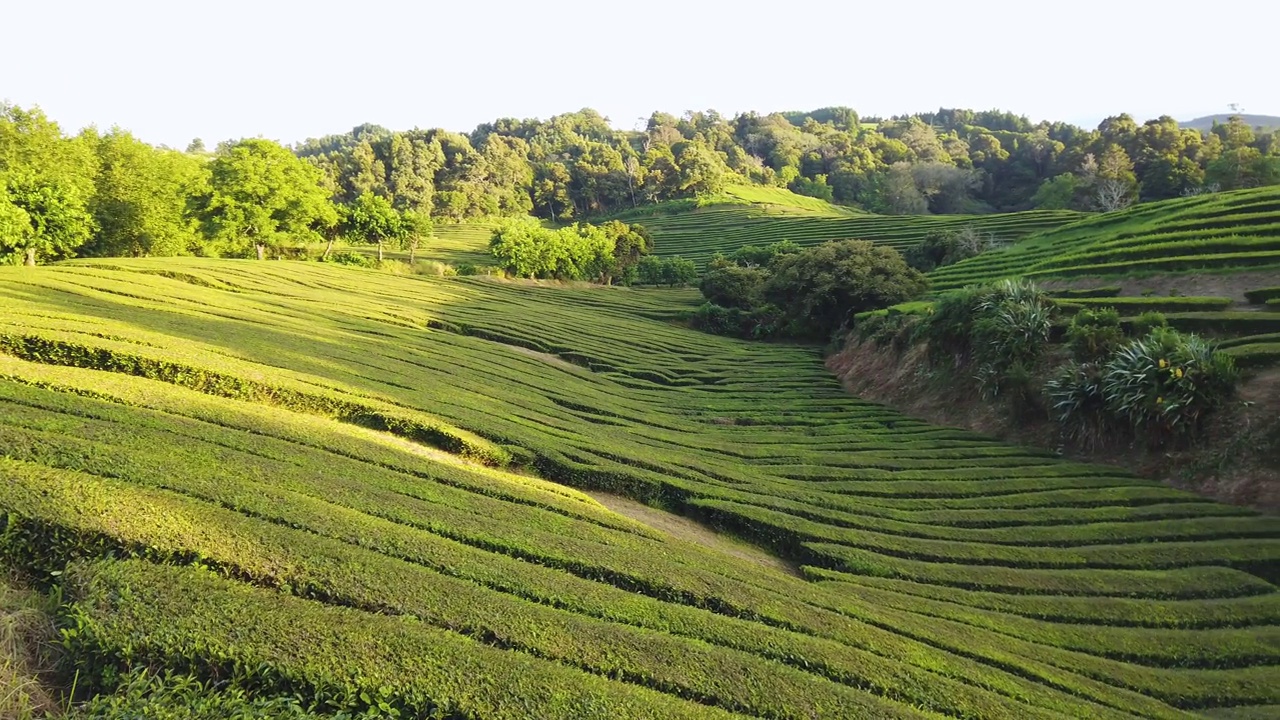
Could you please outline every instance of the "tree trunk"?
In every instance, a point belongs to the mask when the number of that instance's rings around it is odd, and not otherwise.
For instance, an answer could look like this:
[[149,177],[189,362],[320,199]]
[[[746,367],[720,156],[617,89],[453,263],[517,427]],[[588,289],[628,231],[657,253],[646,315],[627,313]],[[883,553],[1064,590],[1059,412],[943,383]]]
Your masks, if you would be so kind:
[[378,246],[378,262],[381,263],[384,261],[383,247],[383,243],[379,241]]
[[334,246],[335,242],[335,238],[331,237],[328,240],[327,246],[321,258],[327,260],[330,256]]
[[418,246],[418,241],[419,240],[415,239],[411,242],[410,247],[409,264],[412,265],[415,263],[416,250]]
[[36,266],[36,248],[32,247],[26,249],[25,254],[25,265],[31,267]]
[[259,243],[255,243],[256,258],[260,261],[265,260],[265,252],[266,248],[264,244]]

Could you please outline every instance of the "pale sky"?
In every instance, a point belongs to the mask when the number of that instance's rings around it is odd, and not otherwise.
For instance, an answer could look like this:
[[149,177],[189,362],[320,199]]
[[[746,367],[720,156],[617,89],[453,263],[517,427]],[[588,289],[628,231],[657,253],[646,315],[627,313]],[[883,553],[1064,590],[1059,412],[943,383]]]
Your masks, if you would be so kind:
[[90,124],[124,127],[146,141],[183,147],[195,136],[211,147],[221,140],[259,135],[289,143],[370,122],[395,129],[442,127],[463,132],[497,117],[543,117],[591,106],[626,129],[653,112],[714,108],[725,114],[849,105],[864,115],[889,115],[947,107],[992,108],[1091,126],[1105,116],[1127,111],[1140,120],[1166,113],[1183,120],[1240,105],[1249,113],[1280,114],[1275,31],[1280,20],[1280,1],[1250,0],[1216,3],[1175,0],[1119,0],[942,2],[797,0],[679,1],[538,0],[533,2],[283,1],[8,0],[0,10],[0,100],[38,106],[70,132]]

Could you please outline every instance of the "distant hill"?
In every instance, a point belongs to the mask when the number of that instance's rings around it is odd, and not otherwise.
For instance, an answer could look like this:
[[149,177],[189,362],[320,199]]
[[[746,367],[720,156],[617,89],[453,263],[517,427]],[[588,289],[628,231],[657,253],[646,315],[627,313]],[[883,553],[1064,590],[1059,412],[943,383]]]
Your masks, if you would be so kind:
[[[1205,131],[1210,130],[1215,121],[1223,124],[1233,115],[1229,113],[1206,116],[1179,123],[1182,127]],[[1250,126],[1256,128],[1273,129],[1280,128],[1280,116],[1243,114],[1239,116]]]

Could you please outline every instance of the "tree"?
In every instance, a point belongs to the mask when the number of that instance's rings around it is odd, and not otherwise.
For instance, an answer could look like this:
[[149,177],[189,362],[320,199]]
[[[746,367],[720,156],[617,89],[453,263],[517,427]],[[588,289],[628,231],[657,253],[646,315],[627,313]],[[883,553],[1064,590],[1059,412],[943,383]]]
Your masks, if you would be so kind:
[[1100,179],[1095,186],[1095,199],[1098,209],[1105,213],[1124,209],[1130,206],[1133,201],[1130,185],[1121,180],[1113,179]]
[[859,240],[830,241],[795,254],[780,255],[772,264],[771,273],[763,288],[764,299],[782,308],[786,319],[797,336],[824,337],[841,327],[857,312],[884,307],[919,297],[927,287],[927,282],[921,273],[907,265],[900,253],[892,248]]
[[401,216],[385,198],[371,193],[365,193],[358,197],[354,203],[345,210],[341,225],[345,235],[363,242],[376,244],[379,264],[384,261],[384,245],[388,242],[399,243],[401,239],[407,235],[405,224]]
[[725,183],[725,168],[721,159],[712,151],[701,145],[691,142],[682,142],[675,151],[675,160],[679,170],[678,191],[685,197],[705,197],[715,195],[723,191]]
[[761,268],[730,265],[707,272],[702,278],[699,288],[703,296],[710,302],[718,306],[748,310],[760,303],[761,292],[768,274],[765,270]]
[[222,240],[238,253],[252,247],[258,259],[264,259],[267,247],[277,247],[288,238],[303,240],[320,239],[322,231],[337,224],[338,215],[323,185],[324,181],[321,171],[278,144],[264,139],[246,139],[222,147],[210,167],[209,191],[198,201],[209,236]]
[[96,149],[100,168],[95,180],[96,191],[89,205],[96,224],[95,236],[83,249],[82,254],[102,256],[170,256],[190,253],[197,249],[201,241],[197,220],[191,215],[188,199],[206,188],[208,171],[203,162],[197,158],[170,150],[158,149],[141,142],[125,131],[115,129],[96,141]]
[[614,260],[609,273],[602,281],[606,284],[610,284],[615,276],[624,278],[624,283],[629,283],[633,277],[636,266],[642,257],[651,253],[654,247],[652,237],[641,224],[628,224],[617,221],[609,221],[599,227],[609,237],[612,244]]
[[674,287],[687,285],[697,279],[698,275],[696,264],[691,260],[685,259],[679,256],[674,256],[663,260],[662,279],[665,284]]
[[410,252],[409,263],[414,265],[416,258],[416,253],[423,239],[431,237],[434,229],[432,221],[429,214],[412,210],[404,210],[401,214],[403,233],[409,244]]
[[1072,209],[1074,205],[1074,200],[1079,184],[1077,177],[1070,173],[1063,173],[1041,183],[1032,200],[1035,207],[1039,209],[1054,210]]
[[899,161],[873,178],[864,201],[870,209],[884,214],[899,215],[928,214],[928,202],[918,188],[909,163]]
[[541,274],[545,274],[552,268],[547,265],[546,260],[549,254],[540,246],[551,242],[548,232],[535,218],[526,217],[508,220],[501,223],[492,235],[489,246],[491,253],[505,272],[520,277],[536,278]]
[[4,217],[0,238],[0,262],[14,262],[20,259],[28,265],[35,265],[38,261],[70,257],[90,238],[94,227],[87,205],[92,193],[96,162],[91,148],[92,136],[68,138],[38,109],[26,110],[0,103],[0,203]]

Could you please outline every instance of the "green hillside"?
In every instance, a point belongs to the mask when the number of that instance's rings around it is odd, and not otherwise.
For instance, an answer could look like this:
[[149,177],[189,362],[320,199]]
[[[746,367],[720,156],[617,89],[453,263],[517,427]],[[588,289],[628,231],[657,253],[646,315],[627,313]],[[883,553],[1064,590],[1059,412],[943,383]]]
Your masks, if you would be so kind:
[[863,239],[886,243],[898,249],[905,249],[917,243],[930,232],[972,226],[997,241],[1012,242],[1034,232],[1055,228],[1087,216],[1073,211],[1042,211],[976,216],[883,216],[859,212],[775,188],[737,187],[727,190],[725,201],[696,207],[680,204],[623,214],[629,221],[642,223],[653,235],[658,253],[665,256],[679,255],[703,264],[716,252],[730,253],[743,246],[789,240],[801,245],[811,245],[838,239]]
[[1059,228],[1038,233],[1013,246],[936,270],[930,274],[934,289],[947,289],[1004,277],[1023,276],[1039,279],[1080,276],[1119,276],[1136,273],[1234,269],[1260,269],[1280,267],[1280,188],[1271,187],[1207,195],[1138,205],[1123,211],[1094,216]]
[[1195,119],[1178,123],[1181,127],[1203,131],[1209,131],[1215,123],[1225,124],[1233,117],[1239,117],[1244,124],[1251,128],[1267,130],[1273,130],[1280,127],[1280,117],[1271,115],[1226,113],[1199,117]]
[[[106,686],[116,671],[140,665],[216,678],[257,696],[300,695],[324,712],[369,712],[361,717],[569,718],[1192,718],[1211,711],[1264,718],[1280,701],[1280,521],[1124,474],[924,423],[846,395],[813,348],[737,341],[690,331],[669,321],[701,302],[695,291],[549,288],[479,280],[407,277],[313,263],[167,259],[86,261],[45,268],[0,268],[0,558],[46,584],[63,582],[68,648],[81,691]],[[734,541],[610,511],[623,495],[747,538],[779,558]]]

